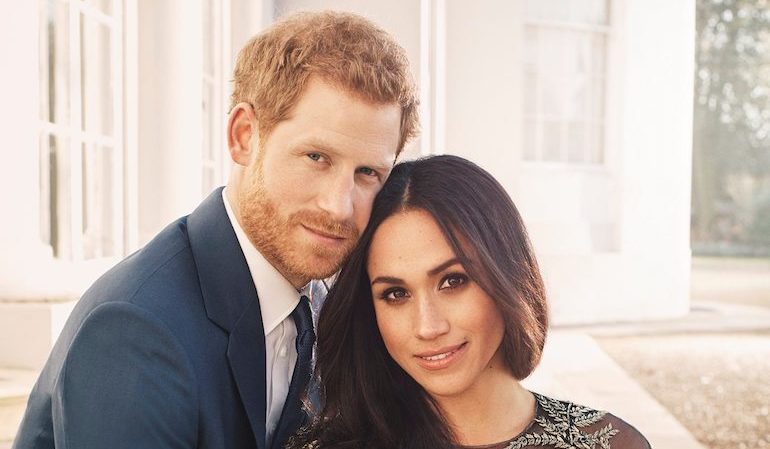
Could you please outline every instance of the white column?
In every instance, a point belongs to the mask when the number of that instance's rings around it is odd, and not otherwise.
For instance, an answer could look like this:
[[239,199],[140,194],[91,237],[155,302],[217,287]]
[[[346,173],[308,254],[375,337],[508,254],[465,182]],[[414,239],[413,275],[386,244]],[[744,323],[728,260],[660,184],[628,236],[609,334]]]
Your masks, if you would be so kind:
[[690,199],[691,179],[694,61],[695,0],[671,2],[665,0],[628,0],[626,4],[623,49],[625,60],[623,83],[623,129],[621,134],[623,179],[621,247],[629,267],[626,283],[629,287],[626,296],[633,298],[640,315],[668,317],[686,313],[689,303],[690,239]]
[[231,24],[230,28],[231,60],[233,64],[239,51],[248,40],[272,22],[273,9],[274,5],[272,0],[231,0],[230,7]]
[[138,180],[139,245],[144,244],[168,223],[181,216],[190,213],[200,201],[202,186],[202,8],[201,0],[140,0],[138,4],[138,61],[139,69],[138,92]]

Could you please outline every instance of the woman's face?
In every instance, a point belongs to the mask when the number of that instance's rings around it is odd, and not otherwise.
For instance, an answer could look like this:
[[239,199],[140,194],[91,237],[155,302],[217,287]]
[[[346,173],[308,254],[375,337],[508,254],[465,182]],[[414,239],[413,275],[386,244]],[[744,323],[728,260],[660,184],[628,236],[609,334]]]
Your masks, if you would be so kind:
[[483,385],[484,379],[500,370],[506,370],[500,348],[504,333],[504,322],[494,302],[466,273],[433,217],[423,210],[412,210],[388,217],[374,233],[367,264],[377,323],[386,347],[392,358],[434,398],[453,397],[470,392]]

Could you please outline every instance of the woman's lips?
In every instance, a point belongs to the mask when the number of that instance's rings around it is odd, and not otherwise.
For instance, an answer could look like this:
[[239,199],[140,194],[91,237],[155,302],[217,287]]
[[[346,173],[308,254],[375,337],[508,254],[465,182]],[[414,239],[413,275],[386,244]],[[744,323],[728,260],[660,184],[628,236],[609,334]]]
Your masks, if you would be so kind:
[[465,353],[467,342],[461,344],[443,348],[436,350],[427,351],[414,355],[419,365],[428,370],[438,370],[443,369],[451,365]]

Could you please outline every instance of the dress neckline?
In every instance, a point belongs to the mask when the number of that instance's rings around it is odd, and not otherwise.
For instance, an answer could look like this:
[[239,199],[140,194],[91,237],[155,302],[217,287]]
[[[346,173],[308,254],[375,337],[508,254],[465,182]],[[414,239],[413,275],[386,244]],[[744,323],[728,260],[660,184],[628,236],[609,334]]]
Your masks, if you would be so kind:
[[457,449],[493,449],[504,448],[513,441],[524,435],[531,430],[536,423],[536,419],[541,411],[540,403],[537,397],[537,393],[531,391],[529,392],[535,396],[535,405],[533,418],[524,429],[514,436],[499,442],[495,443],[479,445],[463,445],[457,446]]

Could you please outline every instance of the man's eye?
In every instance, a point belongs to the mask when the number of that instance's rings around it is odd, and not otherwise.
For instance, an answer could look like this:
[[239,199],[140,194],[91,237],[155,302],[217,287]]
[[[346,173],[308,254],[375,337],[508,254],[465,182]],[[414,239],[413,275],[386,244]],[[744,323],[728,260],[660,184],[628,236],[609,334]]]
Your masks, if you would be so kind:
[[307,155],[310,159],[314,161],[318,161],[322,158],[321,154],[317,153],[308,153]]
[[358,171],[366,176],[376,176],[378,175],[376,171],[368,167],[362,167],[358,169]]

